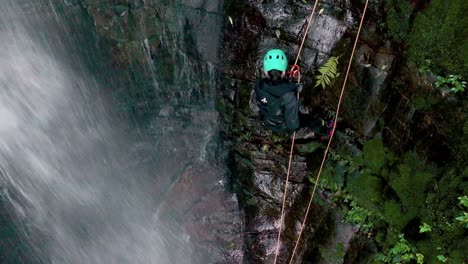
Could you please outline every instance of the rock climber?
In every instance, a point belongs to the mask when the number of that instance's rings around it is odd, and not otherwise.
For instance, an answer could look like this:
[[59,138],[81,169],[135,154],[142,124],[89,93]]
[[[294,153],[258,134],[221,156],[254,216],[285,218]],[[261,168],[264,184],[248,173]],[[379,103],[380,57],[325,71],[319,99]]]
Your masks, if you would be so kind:
[[285,53],[279,49],[271,49],[265,55],[263,61],[263,70],[265,77],[257,82],[255,88],[256,98],[257,104],[260,110],[260,117],[264,126],[273,131],[281,133],[289,133],[297,130],[301,127],[306,127],[312,130],[312,136],[317,136],[324,139],[329,135],[327,128],[323,129],[322,122],[315,120],[311,122],[302,116],[300,123],[299,102],[297,94],[301,92],[303,87],[302,83],[295,83],[286,72],[288,65],[288,61]]

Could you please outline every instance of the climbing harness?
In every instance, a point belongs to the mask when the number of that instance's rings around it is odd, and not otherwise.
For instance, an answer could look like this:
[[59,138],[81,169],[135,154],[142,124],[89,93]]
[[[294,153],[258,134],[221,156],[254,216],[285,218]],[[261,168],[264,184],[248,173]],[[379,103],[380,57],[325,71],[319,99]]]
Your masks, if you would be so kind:
[[[334,135],[343,97],[350,71],[354,55],[367,9],[369,0],[366,0],[358,30],[350,57],[345,77],[338,102],[336,113],[328,142],[314,186],[302,223],[295,245],[295,246],[290,258],[289,264],[292,264],[302,235],[312,203],[318,184]],[[289,160],[286,179],[283,195],[283,200],[281,212],[281,216],[276,247],[274,263],[276,264],[279,251],[279,246],[282,227],[284,220],[284,210],[288,184],[291,165],[296,134],[294,131],[292,138]],[[298,60],[313,17],[318,1],[316,0],[310,16],[306,30],[293,67],[297,65]],[[298,81],[300,83],[300,73],[298,69],[299,74]]]

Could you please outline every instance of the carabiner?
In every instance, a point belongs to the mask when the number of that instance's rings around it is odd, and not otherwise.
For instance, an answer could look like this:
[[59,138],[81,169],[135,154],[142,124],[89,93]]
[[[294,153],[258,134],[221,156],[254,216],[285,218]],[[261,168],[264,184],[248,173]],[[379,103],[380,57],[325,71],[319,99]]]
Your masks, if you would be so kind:
[[294,78],[296,75],[297,74],[299,73],[300,75],[300,68],[296,63],[294,66],[293,64],[289,72],[290,76],[292,76]]

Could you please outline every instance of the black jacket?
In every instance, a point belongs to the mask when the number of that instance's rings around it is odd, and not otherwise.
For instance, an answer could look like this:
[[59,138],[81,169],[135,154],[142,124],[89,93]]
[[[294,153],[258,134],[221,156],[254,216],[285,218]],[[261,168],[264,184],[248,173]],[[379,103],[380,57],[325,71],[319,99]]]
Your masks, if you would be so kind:
[[255,92],[256,90],[256,100],[260,110],[260,116],[265,126],[270,129],[277,132],[290,132],[296,130],[299,126],[299,116],[298,118],[299,103],[296,92],[297,88],[297,84],[288,82],[286,80],[275,85],[269,84],[266,80],[262,79],[256,83]]

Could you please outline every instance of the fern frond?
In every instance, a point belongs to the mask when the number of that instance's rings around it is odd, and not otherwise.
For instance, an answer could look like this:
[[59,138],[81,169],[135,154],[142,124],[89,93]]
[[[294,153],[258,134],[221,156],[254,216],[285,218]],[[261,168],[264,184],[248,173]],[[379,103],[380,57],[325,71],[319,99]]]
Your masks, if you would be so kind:
[[325,64],[320,67],[318,71],[321,74],[314,76],[317,80],[315,86],[315,87],[320,86],[324,89],[329,85],[333,79],[339,76],[339,73],[337,72],[337,68],[339,57],[330,57],[325,63]]

